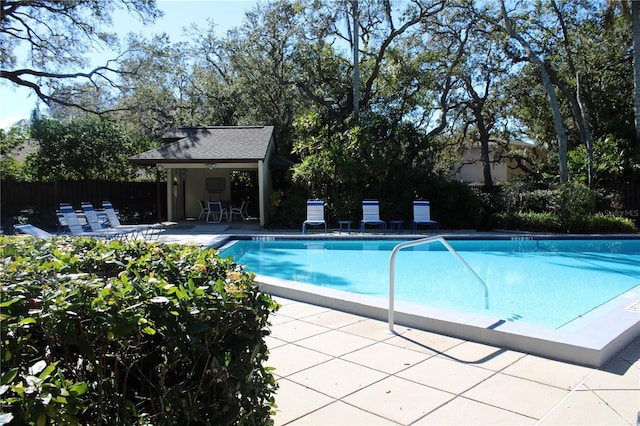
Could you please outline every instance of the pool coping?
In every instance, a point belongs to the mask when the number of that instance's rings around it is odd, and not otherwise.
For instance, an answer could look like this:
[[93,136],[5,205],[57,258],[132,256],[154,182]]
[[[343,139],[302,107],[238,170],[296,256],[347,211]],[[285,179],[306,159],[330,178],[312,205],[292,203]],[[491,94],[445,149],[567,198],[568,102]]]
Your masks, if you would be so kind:
[[437,236],[450,240],[519,240],[523,241],[536,240],[577,240],[581,239],[608,240],[640,240],[640,234],[558,234],[498,231],[488,232],[438,232],[423,234],[416,234],[405,232],[396,233],[390,232],[382,233],[370,232],[360,233],[353,230],[351,234],[335,232],[325,233],[302,234],[298,232],[294,233],[275,232],[264,231],[259,233],[252,232],[248,233],[232,233],[220,235],[221,239],[215,240],[211,247],[219,249],[231,241],[238,240],[270,241],[277,240],[375,240],[418,239]]
[[[447,335],[566,362],[593,367],[601,367],[620,351],[640,335],[640,284],[588,313],[580,319],[561,329],[554,329],[531,324],[509,321],[493,316],[487,316],[395,301],[394,324]],[[388,321],[389,308],[387,299],[352,293],[257,274],[255,280],[264,292],[302,302],[322,306],[379,320]],[[225,247],[230,241],[244,240],[331,239],[413,239],[426,236],[400,235],[319,235],[311,239],[309,235],[231,235],[223,241],[219,241],[218,247]],[[640,239],[640,236],[626,235],[576,235],[572,236],[539,234],[531,235],[498,234],[489,236],[450,235],[439,233],[447,239],[495,239],[499,240],[576,239]]]

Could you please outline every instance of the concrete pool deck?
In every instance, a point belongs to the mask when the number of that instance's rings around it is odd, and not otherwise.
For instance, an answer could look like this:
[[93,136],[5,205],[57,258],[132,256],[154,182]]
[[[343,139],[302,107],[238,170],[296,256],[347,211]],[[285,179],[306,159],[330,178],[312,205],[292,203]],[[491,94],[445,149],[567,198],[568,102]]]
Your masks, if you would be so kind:
[[[281,308],[271,319],[271,334],[267,339],[270,355],[267,365],[273,367],[279,386],[276,396],[277,412],[274,419],[276,425],[380,425],[462,424],[635,425],[640,407],[640,337],[600,368],[586,367],[420,330],[396,326],[397,335],[388,334],[386,322],[276,296]],[[159,242],[183,242],[206,246],[218,243],[232,234],[272,234],[249,225],[185,223],[159,234]]]
[[276,425],[417,425],[438,424],[461,425],[473,424],[508,425],[542,424],[549,425],[634,425],[640,408],[640,343],[638,339],[600,369],[579,366],[423,331],[397,327],[398,335],[386,333],[386,323],[330,309],[275,297],[282,306],[272,318],[271,335],[267,339],[270,352],[269,365],[274,367],[279,387],[276,397],[278,411],[274,418]]

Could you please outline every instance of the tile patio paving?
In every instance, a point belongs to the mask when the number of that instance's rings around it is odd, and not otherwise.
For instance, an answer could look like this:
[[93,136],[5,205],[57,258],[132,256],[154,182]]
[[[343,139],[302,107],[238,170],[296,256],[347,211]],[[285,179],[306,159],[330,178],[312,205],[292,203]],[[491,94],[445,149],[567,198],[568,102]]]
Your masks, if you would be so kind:
[[565,363],[422,331],[397,327],[399,335],[388,334],[386,323],[330,309],[275,297],[282,306],[272,317],[271,335],[267,340],[270,350],[268,365],[274,367],[279,389],[276,395],[277,413],[273,418],[276,425],[489,425],[635,425],[640,407],[640,338],[601,369],[597,369]]
[[[273,418],[276,425],[445,425],[637,425],[640,408],[640,337],[601,369],[579,366],[428,332],[395,326],[399,335],[388,334],[386,323],[334,310],[276,297],[282,308],[271,317],[271,335],[267,339],[270,355],[267,365],[274,367],[279,389],[276,395],[277,413]],[[224,237],[227,227],[198,225],[192,229],[169,231],[160,236],[160,242],[185,242],[207,246]],[[256,232],[250,226],[247,232]]]

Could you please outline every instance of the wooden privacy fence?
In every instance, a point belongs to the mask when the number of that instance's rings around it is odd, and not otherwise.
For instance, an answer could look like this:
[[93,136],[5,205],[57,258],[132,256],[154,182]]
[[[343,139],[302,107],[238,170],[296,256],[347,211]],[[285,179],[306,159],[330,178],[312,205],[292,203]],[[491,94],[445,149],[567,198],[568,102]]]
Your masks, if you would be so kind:
[[[67,202],[79,208],[82,201],[90,201],[98,208],[104,199],[111,201],[115,208],[125,213],[129,216],[149,217],[155,220],[166,220],[167,205],[166,192],[166,182],[127,182],[91,181],[26,182],[0,181],[0,188],[1,197],[0,212],[3,221],[29,210],[36,214],[47,215],[55,222],[55,212],[61,202]],[[623,204],[622,210],[606,212],[607,214],[629,218],[640,225],[640,184],[636,183],[622,185],[619,189]]]
[[620,187],[620,191],[622,198],[623,207],[622,211],[608,212],[611,214],[617,216],[625,217],[634,221],[640,227],[640,183],[631,183],[629,184],[625,184]]
[[111,201],[115,208],[131,216],[146,217],[151,217],[164,220],[166,216],[166,182],[123,182],[101,181],[68,181],[46,182],[27,182],[1,181],[0,188],[1,195],[0,214],[3,219],[10,218],[26,211],[36,214],[52,215],[55,220],[55,213],[61,202],[71,203],[75,207],[79,209],[82,201],[90,201],[96,208],[101,207],[103,200]]

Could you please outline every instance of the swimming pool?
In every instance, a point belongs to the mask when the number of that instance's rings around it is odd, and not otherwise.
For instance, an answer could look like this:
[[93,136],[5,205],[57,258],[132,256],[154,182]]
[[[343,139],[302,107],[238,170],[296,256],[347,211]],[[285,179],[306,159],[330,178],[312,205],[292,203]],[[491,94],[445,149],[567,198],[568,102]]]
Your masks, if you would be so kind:
[[[438,327],[437,318],[469,325],[480,323],[483,332],[467,332],[474,335],[483,334],[488,329],[508,332],[525,329],[544,334],[554,331],[561,334],[595,332],[584,327],[614,310],[633,314],[625,322],[637,333],[639,316],[634,311],[639,303],[638,290],[640,286],[640,239],[593,239],[589,240],[529,239],[480,240],[447,240],[453,248],[481,279],[485,285],[465,269],[440,242],[402,249],[396,256],[395,271],[395,296],[400,310],[411,316],[421,312],[429,318],[431,328]],[[295,288],[316,293],[337,292],[339,299],[362,300],[382,308],[389,297],[389,260],[392,249],[403,240],[287,240],[267,240],[237,241],[219,254],[231,257],[250,271],[255,272],[262,281],[280,280]]]

